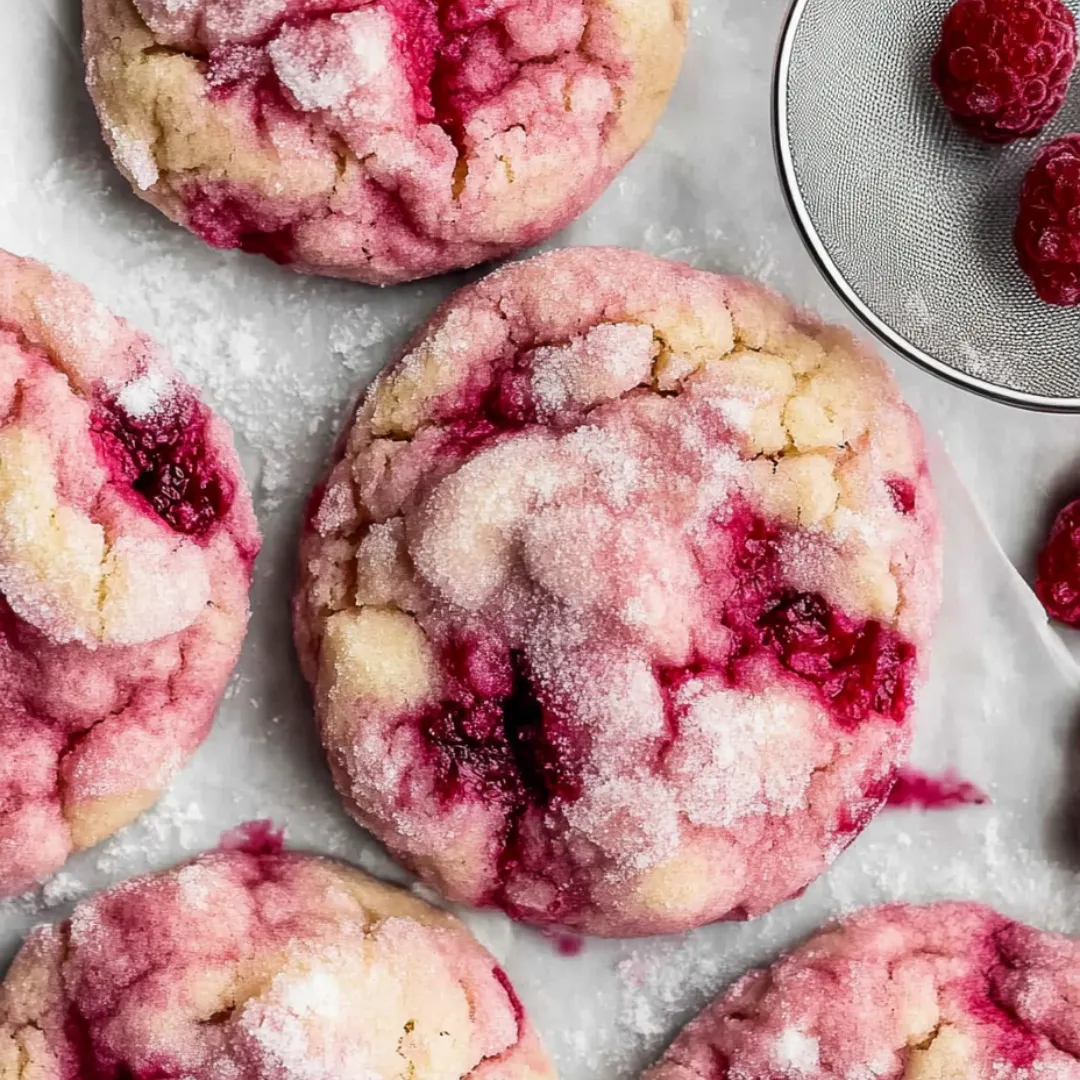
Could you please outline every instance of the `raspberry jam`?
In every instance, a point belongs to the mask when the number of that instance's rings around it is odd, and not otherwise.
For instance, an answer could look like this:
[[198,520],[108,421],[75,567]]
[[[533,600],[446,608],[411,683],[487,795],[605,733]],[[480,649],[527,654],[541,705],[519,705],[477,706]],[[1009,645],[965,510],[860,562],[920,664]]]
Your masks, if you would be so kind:
[[180,534],[202,537],[229,512],[235,493],[233,485],[208,456],[207,440],[208,410],[192,396],[180,393],[165,401],[145,416],[132,416],[116,398],[99,398],[91,415],[91,431],[101,455],[116,474],[150,505],[154,512]]

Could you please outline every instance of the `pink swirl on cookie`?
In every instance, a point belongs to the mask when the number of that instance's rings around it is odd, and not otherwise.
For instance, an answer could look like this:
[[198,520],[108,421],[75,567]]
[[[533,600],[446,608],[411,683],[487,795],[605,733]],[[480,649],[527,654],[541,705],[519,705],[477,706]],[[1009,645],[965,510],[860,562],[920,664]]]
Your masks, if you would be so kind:
[[517,918],[611,935],[671,932],[715,919],[754,916],[804,888],[867,823],[887,795],[908,748],[911,707],[938,601],[938,516],[918,426],[881,362],[839,329],[820,326],[757,285],[626,251],[578,248],[507,267],[453,297],[369,392],[344,435],[328,479],[314,497],[301,549],[295,629],[332,767],[348,808],[406,863],[455,900],[499,906]]
[[1025,1077],[1070,1080],[1080,1076],[1080,943],[1017,923],[977,904],[944,902],[921,907],[898,904],[864,911],[821,932],[767,970],[752,971],[694,1020],[642,1080],[825,1080],[860,1077],[900,1080],[1020,1080]]
[[382,284],[423,277],[492,259],[537,242],[569,223],[593,202],[652,131],[675,80],[685,43],[686,0],[240,0],[84,0],[88,82],[116,162],[142,197],[213,246],[260,253],[299,270]]
[[29,260],[0,253],[0,896],[18,892],[59,866],[71,851],[93,845],[145,809],[204,737],[237,655],[246,624],[251,565],[260,544],[252,508],[227,427],[196,397],[149,340],[100,307],[84,287]]
[[232,851],[208,854],[170,871],[129,881],[78,905],[69,921],[33,931],[0,988],[0,1080],[304,1080],[354,1080],[365,1077],[420,1077],[426,1080],[549,1080],[555,1074],[504,972],[455,918],[341,863],[294,854],[258,855]]

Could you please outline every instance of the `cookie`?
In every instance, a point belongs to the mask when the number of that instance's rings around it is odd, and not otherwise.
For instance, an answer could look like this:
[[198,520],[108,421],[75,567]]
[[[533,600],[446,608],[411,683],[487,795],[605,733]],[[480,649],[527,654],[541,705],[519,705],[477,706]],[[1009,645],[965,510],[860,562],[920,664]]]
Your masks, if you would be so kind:
[[84,0],[85,46],[89,87],[117,165],[142,197],[211,245],[263,254],[296,270],[382,284],[421,278],[508,254],[553,234],[589,207],[648,137],[675,82],[685,44],[687,0],[184,0]]
[[767,970],[751,972],[688,1026],[644,1080],[816,1080],[860,1077],[902,1080],[1013,1080],[1024,1077],[1075,1078],[1080,1074],[1080,943],[1028,927],[973,903],[940,903],[917,908],[900,904],[862,912],[817,935]]
[[342,864],[307,856],[229,851],[208,854],[178,868],[126,882],[78,905],[67,923],[34,929],[0,988],[0,1080],[145,1077],[197,1080],[348,1080],[373,1076],[427,1080],[547,1080],[555,1074],[504,972],[456,919]]
[[0,253],[0,895],[18,893],[61,865],[71,852],[97,843],[149,806],[204,737],[239,652],[246,625],[252,564],[260,543],[251,502],[227,426],[202,403],[150,340],[104,310],[83,287],[35,262]]
[[314,496],[302,542],[294,627],[331,765],[351,813],[425,879],[455,901],[500,907],[516,918],[610,936],[675,932],[715,919],[755,916],[805,888],[864,827],[885,799],[909,747],[912,699],[922,671],[939,594],[938,518],[919,425],[881,362],[842,330],[820,325],[759,286],[628,251],[577,248],[506,267],[451,298],[368,393],[345,432],[325,485]]

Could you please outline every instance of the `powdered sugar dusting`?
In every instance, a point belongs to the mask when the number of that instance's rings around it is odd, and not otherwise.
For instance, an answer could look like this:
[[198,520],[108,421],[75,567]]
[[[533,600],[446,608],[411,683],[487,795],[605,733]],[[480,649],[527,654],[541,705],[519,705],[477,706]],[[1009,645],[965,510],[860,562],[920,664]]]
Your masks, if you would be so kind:
[[168,394],[172,386],[171,381],[160,368],[152,367],[144,374],[124,385],[117,395],[117,401],[128,415],[137,419],[142,419],[150,415],[168,401]]
[[552,415],[565,410],[571,403],[579,407],[589,407],[606,400],[612,400],[647,380],[656,349],[651,326],[643,325],[603,323],[566,346],[550,346],[539,349],[532,358],[532,391],[541,414]]
[[797,1074],[808,1074],[819,1067],[820,1061],[819,1042],[816,1038],[806,1035],[795,1028],[785,1028],[776,1040],[774,1056],[776,1063],[781,1069],[793,1071]]
[[814,726],[827,724],[825,716],[807,718],[808,704],[796,697],[765,692],[747,697],[697,680],[686,683],[675,699],[683,708],[684,741],[674,752],[670,767],[683,783],[683,809],[691,821],[705,825],[730,827],[745,816],[770,814],[782,817],[806,806],[806,794],[814,769],[826,766],[820,741],[814,737]]
[[87,887],[80,879],[69,873],[61,871],[51,877],[42,887],[41,896],[42,904],[46,909],[66,904],[83,896],[87,892]]
[[96,865],[101,872],[113,876],[130,871],[133,866],[144,868],[153,866],[176,850],[191,852],[201,844],[201,825],[205,818],[201,808],[197,802],[183,802],[171,793],[166,793],[157,804],[134,824],[120,831],[100,848],[96,856]]
[[394,51],[394,24],[389,12],[377,7],[333,16],[329,23],[284,28],[267,49],[277,76],[305,111],[343,109],[353,94],[363,94],[370,84],[385,81]]
[[158,181],[160,174],[150,146],[146,141],[132,136],[126,129],[114,124],[108,124],[108,133],[119,165],[130,174],[133,181],[140,190],[148,190]]

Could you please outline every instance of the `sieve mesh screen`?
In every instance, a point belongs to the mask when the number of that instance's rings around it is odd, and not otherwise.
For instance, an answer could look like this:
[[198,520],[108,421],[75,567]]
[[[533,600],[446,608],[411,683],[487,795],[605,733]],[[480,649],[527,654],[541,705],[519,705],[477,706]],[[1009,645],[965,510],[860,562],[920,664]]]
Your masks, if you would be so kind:
[[863,306],[903,340],[953,371],[985,384],[983,388],[1001,398],[1042,397],[1080,410],[1080,308],[1060,309],[1041,302],[1017,263],[1012,234],[1021,183],[1040,146],[1080,127],[1080,72],[1063,109],[1041,137],[993,147],[955,128],[929,78],[930,63],[950,0],[797,0],[782,45],[777,87],[777,139],[791,166],[784,182],[797,191],[805,209],[804,228]]

